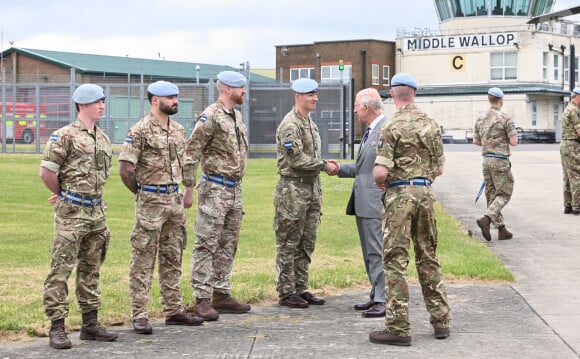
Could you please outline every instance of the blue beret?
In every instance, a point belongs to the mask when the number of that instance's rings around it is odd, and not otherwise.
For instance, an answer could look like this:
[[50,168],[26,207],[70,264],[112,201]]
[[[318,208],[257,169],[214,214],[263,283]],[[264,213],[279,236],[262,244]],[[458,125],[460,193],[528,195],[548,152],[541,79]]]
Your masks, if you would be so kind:
[[307,78],[301,78],[294,81],[291,86],[292,90],[298,93],[303,93],[301,94],[309,93],[313,93],[318,92],[318,83],[314,80]]
[[105,98],[105,93],[102,87],[94,84],[82,84],[74,91],[73,96],[73,101],[78,104],[90,104]]
[[149,85],[147,89],[148,92],[155,96],[162,97],[179,95],[179,91],[178,87],[174,84],[170,82],[164,81],[158,81]]
[[503,92],[500,88],[495,87],[488,89],[488,95],[490,95],[498,98],[502,98],[504,97],[504,93]]
[[400,86],[407,86],[413,88],[417,90],[418,89],[418,85],[414,78],[408,74],[404,73],[399,73],[394,76],[393,77],[391,83],[391,87]]
[[572,92],[576,94],[579,94],[580,96],[580,87],[575,87]]
[[217,77],[220,82],[230,87],[238,88],[241,87],[245,86],[247,82],[246,78],[241,73],[233,71],[223,71],[219,73],[218,73]]

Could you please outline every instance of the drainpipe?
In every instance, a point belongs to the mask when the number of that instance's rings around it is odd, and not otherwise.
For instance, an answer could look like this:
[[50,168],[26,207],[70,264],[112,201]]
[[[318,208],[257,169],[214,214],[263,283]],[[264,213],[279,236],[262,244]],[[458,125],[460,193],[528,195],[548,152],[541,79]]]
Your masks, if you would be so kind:
[[361,49],[361,77],[362,83],[361,81],[362,88],[361,86],[362,89],[366,88],[366,49],[362,48],[364,49]]

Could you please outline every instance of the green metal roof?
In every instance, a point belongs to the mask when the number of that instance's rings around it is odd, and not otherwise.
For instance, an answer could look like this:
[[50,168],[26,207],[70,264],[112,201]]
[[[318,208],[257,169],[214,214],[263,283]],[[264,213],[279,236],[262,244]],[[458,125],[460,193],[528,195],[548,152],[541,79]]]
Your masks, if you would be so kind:
[[[470,95],[486,95],[488,90],[492,85],[479,85],[475,86],[450,86],[422,87],[420,86],[417,92],[417,97],[424,96],[447,96]],[[504,94],[537,94],[557,96],[570,96],[570,91],[565,90],[558,86],[542,84],[511,84],[496,86],[501,88]],[[379,92],[382,98],[391,98],[390,94],[388,90],[381,90]]]
[[[74,68],[81,73],[92,74],[105,74],[110,76],[130,74],[160,77],[189,79],[193,81],[197,80],[196,65],[200,66],[199,77],[201,82],[206,82],[211,78],[215,78],[218,73],[225,70],[236,71],[240,70],[229,66],[220,65],[184,62],[126,57],[123,57],[44,50],[17,48],[11,48],[4,51],[4,56],[13,51],[67,68]],[[250,77],[251,82],[271,82],[275,80],[267,77],[252,73]]]

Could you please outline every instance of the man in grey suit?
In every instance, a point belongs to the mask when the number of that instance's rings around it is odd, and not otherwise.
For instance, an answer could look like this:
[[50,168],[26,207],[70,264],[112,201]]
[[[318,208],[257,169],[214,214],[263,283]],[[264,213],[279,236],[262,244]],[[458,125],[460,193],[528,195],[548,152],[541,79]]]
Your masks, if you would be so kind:
[[346,214],[355,216],[361,244],[366,271],[372,287],[370,294],[370,300],[365,303],[355,304],[354,309],[362,311],[362,317],[385,317],[385,283],[382,256],[382,243],[383,239],[382,228],[382,204],[381,200],[383,192],[375,186],[372,174],[376,155],[376,140],[381,128],[386,121],[383,111],[383,105],[378,90],[371,88],[367,88],[358,92],[355,99],[354,111],[359,121],[366,127],[355,163],[345,163],[339,164],[335,161],[328,160],[336,164],[337,170],[327,172],[328,175],[337,175],[341,178],[355,178],[351,195],[346,210]]

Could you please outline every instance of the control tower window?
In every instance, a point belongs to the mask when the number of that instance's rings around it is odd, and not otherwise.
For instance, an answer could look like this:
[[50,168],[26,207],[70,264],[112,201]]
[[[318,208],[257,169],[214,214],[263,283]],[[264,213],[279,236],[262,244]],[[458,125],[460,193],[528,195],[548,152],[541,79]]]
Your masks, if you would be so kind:
[[520,16],[524,17],[537,16],[548,13],[552,10],[555,0],[435,0],[436,7],[440,20],[443,21],[455,18],[459,18],[473,16]]
[[535,0],[532,8],[532,12],[531,16],[536,17],[534,16],[539,16],[550,12],[554,4],[554,0]]

